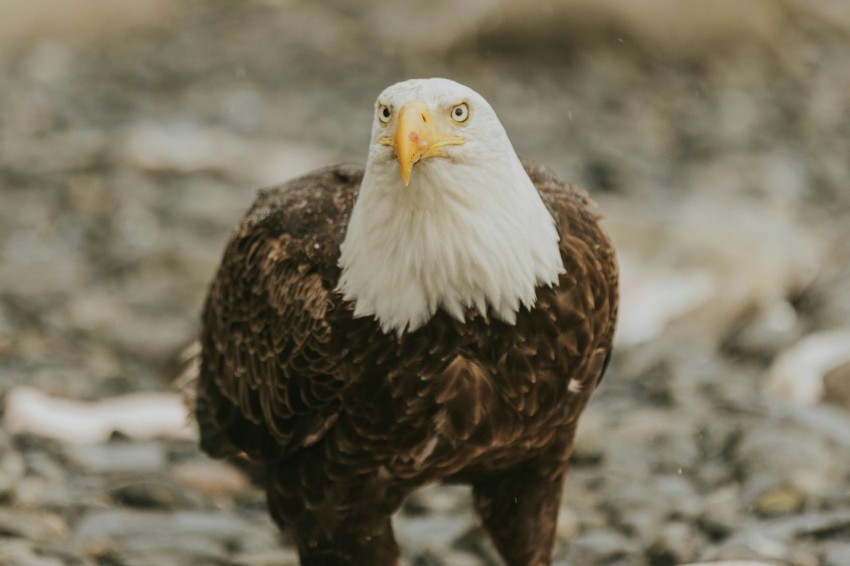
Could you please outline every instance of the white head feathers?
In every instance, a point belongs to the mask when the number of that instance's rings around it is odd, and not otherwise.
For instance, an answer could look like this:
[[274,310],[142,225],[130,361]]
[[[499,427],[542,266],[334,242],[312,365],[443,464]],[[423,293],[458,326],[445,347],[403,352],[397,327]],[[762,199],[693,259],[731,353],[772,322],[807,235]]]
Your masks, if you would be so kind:
[[[504,129],[490,105],[475,91],[447,79],[418,79],[392,85],[378,97],[366,170],[341,249],[339,289],[347,300],[355,300],[355,316],[375,316],[385,332],[412,330],[424,325],[440,307],[461,321],[470,306],[487,315],[489,305],[496,317],[512,324],[520,307],[533,307],[538,286],[555,284],[563,270],[555,224],[515,152]],[[414,156],[408,187],[400,174],[399,140],[399,113],[411,104],[416,106],[416,120],[426,130],[403,134],[423,149]],[[427,151],[425,140],[445,140],[439,150]]]

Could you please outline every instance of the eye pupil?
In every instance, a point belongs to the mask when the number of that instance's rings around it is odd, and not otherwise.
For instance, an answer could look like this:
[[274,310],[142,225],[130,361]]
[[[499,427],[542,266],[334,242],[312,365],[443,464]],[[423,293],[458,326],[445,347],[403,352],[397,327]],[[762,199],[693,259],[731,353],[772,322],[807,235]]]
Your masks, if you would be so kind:
[[388,118],[390,116],[390,112],[388,108],[386,107],[384,107],[383,112],[383,116]]

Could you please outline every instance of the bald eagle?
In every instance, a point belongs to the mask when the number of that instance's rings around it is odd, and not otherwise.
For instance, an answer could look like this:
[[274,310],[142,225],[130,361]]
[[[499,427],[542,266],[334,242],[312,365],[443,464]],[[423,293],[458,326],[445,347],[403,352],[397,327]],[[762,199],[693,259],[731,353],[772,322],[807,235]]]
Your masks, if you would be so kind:
[[263,190],[228,242],[203,308],[200,367],[195,408],[203,450],[215,457],[240,455],[262,467],[271,517],[294,538],[303,565],[393,565],[400,557],[390,519],[411,491],[436,481],[471,484],[476,511],[500,554],[511,565],[550,564],[561,494],[579,417],[608,365],[618,305],[616,258],[585,193],[560,180],[547,169],[519,160],[494,110],[479,93],[446,79],[409,80],[387,88],[377,99],[366,166],[340,165],[318,170],[275,188]]

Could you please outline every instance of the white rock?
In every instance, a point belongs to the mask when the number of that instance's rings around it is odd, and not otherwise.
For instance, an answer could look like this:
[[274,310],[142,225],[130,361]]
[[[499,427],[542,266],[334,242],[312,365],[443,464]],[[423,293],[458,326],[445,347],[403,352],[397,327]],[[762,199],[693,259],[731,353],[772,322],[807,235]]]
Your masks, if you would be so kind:
[[5,424],[11,433],[29,433],[56,439],[71,443],[90,443],[105,442],[116,431],[136,440],[146,440],[160,437],[179,438],[194,438],[194,432],[189,423],[185,406],[179,394],[171,393],[137,393],[91,402],[79,401],[51,396],[31,387],[22,386],[11,389],[7,394],[5,412]]
[[824,377],[829,371],[850,361],[850,329],[838,329],[813,333],[805,337],[792,347],[778,356],[769,371],[764,394],[771,400],[787,404],[808,405],[817,403],[822,399],[824,391]]
[[621,258],[620,262],[622,276],[621,292],[622,300],[615,340],[618,345],[631,346],[650,341],[659,336],[664,330],[669,322],[692,311],[710,299],[715,292],[716,287],[714,279],[708,271],[696,270],[679,272],[671,271],[657,271],[639,266],[629,258]]
[[167,459],[164,449],[160,443],[147,443],[121,442],[98,445],[73,445],[68,447],[66,453],[71,461],[88,473],[106,473],[151,472],[166,468]]

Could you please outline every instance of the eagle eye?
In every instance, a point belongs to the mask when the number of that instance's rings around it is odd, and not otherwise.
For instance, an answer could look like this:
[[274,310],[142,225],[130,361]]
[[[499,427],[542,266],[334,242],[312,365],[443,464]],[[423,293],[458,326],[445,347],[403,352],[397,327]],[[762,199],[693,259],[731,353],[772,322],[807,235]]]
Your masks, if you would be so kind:
[[383,123],[388,123],[392,116],[392,110],[388,105],[381,104],[378,110],[378,114],[379,120]]
[[452,108],[451,112],[451,116],[454,121],[458,123],[463,123],[468,119],[469,115],[469,109],[468,104],[464,102],[456,105]]

